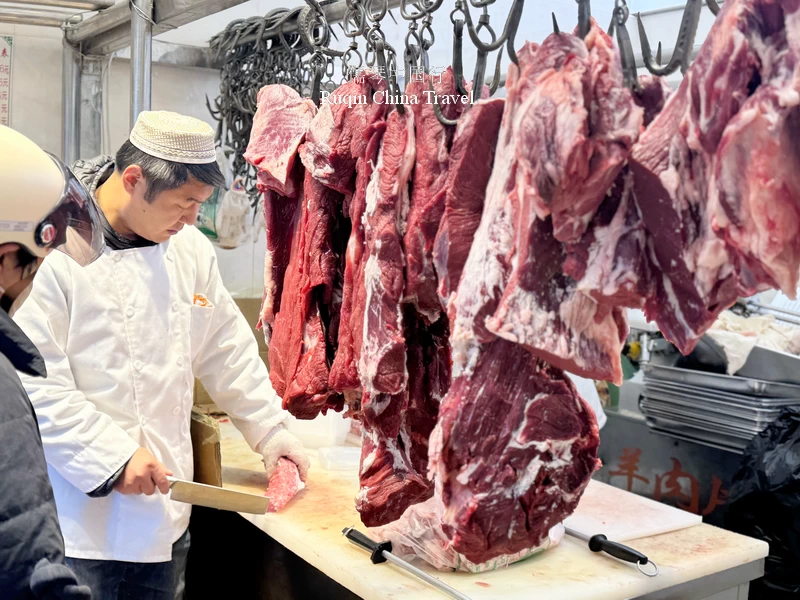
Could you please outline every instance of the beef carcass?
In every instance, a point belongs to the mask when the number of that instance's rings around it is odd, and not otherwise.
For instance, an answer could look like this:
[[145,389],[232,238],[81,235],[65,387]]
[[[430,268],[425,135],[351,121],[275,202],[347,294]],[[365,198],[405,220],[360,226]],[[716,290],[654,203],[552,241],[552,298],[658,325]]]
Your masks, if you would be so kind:
[[491,175],[497,141],[504,103],[504,99],[480,100],[461,117],[455,131],[448,165],[444,211],[433,249],[433,259],[439,283],[438,294],[443,306],[447,304],[449,297],[456,289],[476,231],[479,225],[483,208],[487,184]]
[[739,259],[740,293],[748,296],[766,286],[778,288],[792,298],[796,293],[800,269],[800,2],[764,3],[772,12],[751,33],[753,50],[759,58],[759,86],[727,125],[714,158],[712,179],[709,186],[710,208],[714,230],[723,238]]
[[298,149],[316,113],[316,108],[311,100],[302,97],[293,89],[285,85],[277,84],[265,86],[258,92],[258,107],[254,118],[249,142],[244,158],[259,170],[258,177],[258,186],[261,191],[271,190],[284,197],[294,197],[297,193],[296,179],[291,176]]
[[578,291],[592,298],[596,303],[621,307],[642,308],[653,291],[652,273],[648,257],[646,230],[634,196],[633,176],[626,167],[620,174],[593,219],[589,227],[579,242],[566,245],[566,259],[564,263],[564,273],[576,281]]
[[580,291],[578,282],[562,272],[566,257],[565,246],[555,239],[550,218],[543,220],[534,217],[517,235],[519,245],[516,258],[518,266],[509,278],[505,292],[495,314],[487,320],[487,328],[498,336],[523,345],[535,355],[553,365],[583,377],[622,384],[622,374],[620,358],[624,341],[628,333],[627,320],[621,307],[599,304],[596,300]]
[[[433,483],[426,478],[430,435],[436,423],[440,402],[450,385],[450,362],[447,338],[447,322],[444,318],[429,326],[411,305],[405,308],[405,330],[408,350],[407,355],[408,385],[404,391],[392,397],[381,395],[375,397],[365,394],[362,404],[362,416],[364,429],[360,478],[361,489],[357,501],[357,508],[364,523],[370,527],[385,524],[397,520],[410,505],[427,500],[433,493]],[[376,398],[386,404],[378,411],[374,411]]]
[[404,261],[402,239],[408,214],[409,198],[408,184],[415,157],[414,116],[410,109],[403,112],[396,110],[389,115],[377,163],[367,190],[367,199],[363,218],[365,225],[365,256],[364,277],[365,293],[361,351],[359,361],[359,373],[364,392],[371,394],[397,394],[405,389],[407,378],[401,301],[404,285]]
[[364,283],[364,268],[366,261],[364,257],[365,236],[363,218],[367,200],[367,188],[376,164],[386,125],[385,120],[381,119],[372,124],[364,134],[370,136],[364,153],[358,160],[356,169],[357,175],[355,192],[350,202],[349,211],[352,227],[346,250],[342,304],[338,340],[338,349],[330,370],[330,386],[338,392],[358,392],[358,394],[348,394],[353,398],[360,398],[361,381],[358,372],[358,366],[363,338],[363,320],[366,301],[366,289]]
[[440,408],[439,420],[430,442],[430,474],[435,476],[437,489],[445,505],[443,527],[457,551],[473,562],[480,563],[500,555],[508,554],[539,545],[552,527],[574,511],[582,493],[599,464],[597,457],[599,436],[596,418],[564,373],[536,359],[518,344],[497,340],[483,349],[471,376],[456,377]]
[[338,261],[331,247],[333,220],[343,200],[339,194],[325,187],[306,172],[303,193],[298,200],[299,217],[292,243],[290,258],[284,281],[280,310],[275,317],[269,352],[270,377],[277,394],[283,399],[283,406],[297,418],[311,419],[329,407],[340,407],[341,399],[333,396],[328,384],[328,369],[325,325],[320,314],[320,303],[329,303],[332,299]]
[[295,223],[298,216],[297,203],[294,199],[303,189],[303,168],[296,160],[297,152],[316,113],[316,108],[310,100],[302,98],[295,90],[283,84],[263,86],[258,95],[258,108],[254,119],[245,159],[258,169],[258,188],[264,195],[264,212],[266,231],[266,247],[264,278],[264,292],[258,328],[263,330],[268,340],[271,335],[271,326],[279,309],[284,277],[288,263]]
[[462,102],[457,89],[452,69],[448,68],[441,76],[434,78],[424,73],[423,78],[410,81],[404,94],[420,101],[409,106],[413,112],[417,152],[413,175],[408,222],[404,239],[406,266],[406,282],[403,301],[413,304],[429,323],[435,322],[443,311],[437,293],[437,279],[432,257],[433,247],[445,206],[445,201],[449,152],[454,130],[441,124],[436,116],[433,104],[424,92],[433,88],[445,118],[457,119],[468,105]]
[[520,93],[517,105],[506,104],[515,119],[516,181],[539,219],[552,215],[555,236],[559,241],[570,242],[579,239],[620,170],[639,134],[642,122],[642,111],[634,104],[630,92],[623,85],[621,68],[611,40],[594,22],[585,42],[576,36],[567,34],[553,34],[546,39],[532,61],[520,65]]
[[665,78],[659,76],[643,75],[638,78],[639,88],[633,91],[633,98],[635,103],[643,109],[643,124],[646,128],[660,112],[663,108],[672,91]]
[[[618,176],[580,240],[566,245],[567,256],[564,265],[564,273],[577,281],[577,290],[593,299],[599,304],[621,307],[643,308],[646,301],[654,292],[652,269],[648,256],[647,233],[636,201],[632,175],[627,165]],[[649,124],[662,109],[672,91],[662,77],[642,76],[639,80],[639,87],[633,91],[633,101],[644,110],[644,126]]]
[[267,189],[263,192],[264,213],[266,228],[266,248],[264,272],[264,291],[258,327],[263,330],[269,341],[275,316],[280,311],[280,306],[285,274],[288,267],[297,218],[300,213],[298,202],[294,199],[281,196],[275,191]]
[[389,105],[374,101],[376,92],[385,92],[387,88],[385,80],[374,71],[364,71],[356,77],[343,84],[327,97],[321,106],[310,127],[300,153],[303,164],[317,180],[329,187],[342,193],[349,194],[354,192],[355,169],[358,158],[364,154],[368,140],[364,134],[370,125],[381,119],[386,113]]
[[[572,186],[580,161],[584,183],[587,177],[597,185],[611,174],[613,180],[622,167],[620,150],[638,133],[642,110],[635,106],[628,91],[623,113],[628,114],[617,140],[611,133],[611,124],[619,121],[603,114],[615,106],[598,100],[589,112],[585,107],[591,99],[584,96],[595,71],[605,74],[596,81],[618,80],[622,90],[622,77],[617,64],[613,62],[614,73],[592,64],[582,39],[566,34],[554,34],[540,47],[527,43],[518,54],[520,67],[510,66],[507,84],[507,98],[496,152],[494,169],[487,188],[486,204],[464,272],[458,294],[459,310],[455,311],[452,343],[456,373],[461,367],[471,371],[479,354],[479,345],[497,335],[521,344],[544,359],[581,376],[621,382],[620,350],[628,329],[621,308],[603,308],[576,290],[575,282],[560,274],[566,254],[554,231],[557,217],[562,220],[562,232],[594,215],[597,205],[589,212],[542,215],[543,189],[549,190],[551,199]],[[602,143],[592,141],[589,121],[596,122]],[[599,156],[596,167],[586,172],[590,156]],[[595,23],[593,27],[595,38],[602,39]],[[588,206],[588,195],[584,194],[583,207]],[[609,184],[600,195],[601,201]]]
[[[721,158],[716,158],[728,126],[735,137],[738,125],[759,111],[769,111],[769,105],[747,99],[769,84],[783,29],[797,10],[797,0],[788,3],[775,0],[732,0],[724,5],[687,75],[634,147],[630,164],[635,177],[636,196],[650,239],[650,254],[657,270],[656,291],[645,306],[645,313],[684,354],[689,353],[720,312],[732,304],[741,292],[752,292],[766,283],[752,268],[752,254],[734,240],[758,240],[758,224],[750,218],[738,191],[728,201],[727,196],[739,183],[760,181],[754,188],[747,183],[740,189],[756,189],[774,176],[779,182],[785,179],[775,170],[785,168],[786,162],[778,161],[770,167],[773,176],[742,168],[741,159],[722,148]],[[711,186],[716,164],[725,163],[727,155],[732,161],[727,172],[742,171],[726,178],[721,165],[717,185]],[[760,139],[774,138],[775,132],[763,128],[759,133]],[[712,213],[724,238],[720,238],[712,229]],[[766,164],[759,157],[746,161],[753,166]],[[737,234],[727,227],[728,221],[741,228]],[[744,267],[741,281],[736,267]],[[725,197],[716,197],[718,188]],[[790,128],[791,118],[783,123]],[[745,103],[751,108],[742,112]],[[774,246],[768,253],[775,256]]]

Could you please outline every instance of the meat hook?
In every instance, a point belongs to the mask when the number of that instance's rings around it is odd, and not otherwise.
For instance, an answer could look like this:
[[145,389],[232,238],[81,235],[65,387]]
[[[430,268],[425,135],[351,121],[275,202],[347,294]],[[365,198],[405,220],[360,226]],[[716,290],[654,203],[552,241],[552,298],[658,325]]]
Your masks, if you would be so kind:
[[450,14],[451,21],[454,26],[452,66],[457,90],[463,96],[469,94],[464,85],[464,76],[462,50],[463,50],[463,31],[465,24],[465,20],[455,18],[456,13],[460,11],[463,13],[461,6],[461,2],[457,0],[456,7]]
[[[560,30],[555,13],[551,12],[552,21],[553,27],[553,32],[557,35],[561,33]],[[612,21],[612,28],[613,26],[613,19]],[[608,35],[611,35],[610,31]]]
[[664,76],[674,73],[680,66],[681,72],[685,74],[688,69],[691,59],[691,55],[698,26],[700,13],[702,8],[702,0],[688,0],[681,23],[675,48],[668,64],[661,67],[654,59],[640,13],[637,13],[637,21],[641,44],[643,60],[646,68],[651,73],[658,76]]
[[708,7],[714,16],[718,15],[721,9],[721,8],[718,3],[714,0],[707,0],[707,3]]
[[581,39],[585,39],[591,28],[591,9],[590,0],[576,0],[578,7],[578,34]]
[[612,24],[609,30],[616,30],[617,41],[620,49],[621,63],[623,73],[624,85],[630,89],[635,90],[639,89],[637,66],[629,34],[626,25],[629,15],[629,11],[626,0],[616,0]]
[[446,126],[456,126],[459,120],[455,119],[448,119],[443,113],[438,103],[438,98],[433,87],[431,78],[428,78],[428,84],[429,90],[432,94],[433,102],[432,102],[434,113],[438,121],[442,124]]

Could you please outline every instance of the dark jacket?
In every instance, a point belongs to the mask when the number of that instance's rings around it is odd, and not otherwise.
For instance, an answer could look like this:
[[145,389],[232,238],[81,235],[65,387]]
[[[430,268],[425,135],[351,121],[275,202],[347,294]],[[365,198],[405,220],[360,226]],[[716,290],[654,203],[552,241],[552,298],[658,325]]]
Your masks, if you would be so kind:
[[64,565],[64,547],[35,413],[15,370],[34,376],[46,376],[45,364],[37,349],[5,311],[0,311],[0,598],[4,600],[43,598],[84,600],[92,597],[87,587],[76,585],[75,577]]

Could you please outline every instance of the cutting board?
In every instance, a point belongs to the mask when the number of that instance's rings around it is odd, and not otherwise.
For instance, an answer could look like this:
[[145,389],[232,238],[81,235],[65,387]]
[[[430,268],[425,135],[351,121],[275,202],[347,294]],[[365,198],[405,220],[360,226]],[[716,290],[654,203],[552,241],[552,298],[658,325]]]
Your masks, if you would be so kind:
[[701,524],[702,517],[634,494],[595,480],[591,480],[580,501],[577,510],[563,522],[565,526],[589,536],[600,534],[606,535],[610,540],[619,542],[671,532]]

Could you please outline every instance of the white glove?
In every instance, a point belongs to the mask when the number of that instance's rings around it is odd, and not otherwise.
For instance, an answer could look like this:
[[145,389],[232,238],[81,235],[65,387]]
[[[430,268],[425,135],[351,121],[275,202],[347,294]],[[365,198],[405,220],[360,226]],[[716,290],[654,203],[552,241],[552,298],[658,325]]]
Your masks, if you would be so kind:
[[301,480],[305,482],[310,464],[302,444],[297,438],[286,430],[283,425],[278,425],[259,444],[258,450],[263,457],[268,477],[272,477],[277,467],[279,458],[286,457],[297,465]]

